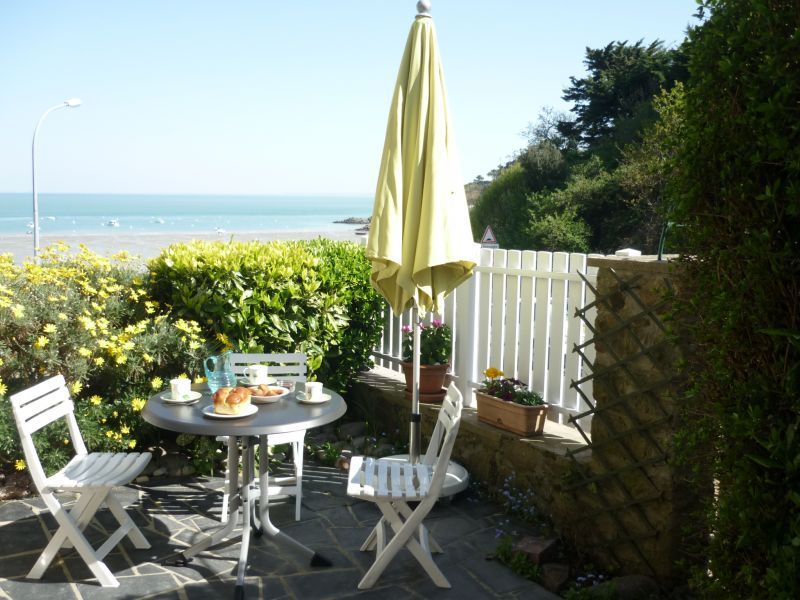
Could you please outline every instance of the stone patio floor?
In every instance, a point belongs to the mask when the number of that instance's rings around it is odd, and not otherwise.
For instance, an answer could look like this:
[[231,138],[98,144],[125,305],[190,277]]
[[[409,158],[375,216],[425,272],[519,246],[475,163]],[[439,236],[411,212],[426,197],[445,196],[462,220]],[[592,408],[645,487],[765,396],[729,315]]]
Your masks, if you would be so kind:
[[[245,589],[246,599],[304,599],[379,598],[383,600],[418,598],[500,599],[552,599],[559,598],[538,585],[522,578],[490,556],[496,547],[498,531],[509,531],[514,525],[497,505],[486,502],[473,487],[433,509],[426,520],[427,526],[445,552],[433,557],[453,587],[449,590],[437,588],[406,549],[401,551],[371,590],[357,591],[357,584],[372,562],[375,553],[358,551],[380,514],[371,503],[356,501],[346,496],[346,472],[309,463],[304,466],[303,519],[294,521],[294,500],[278,499],[270,505],[271,519],[281,530],[331,560],[333,567],[309,567],[307,559],[264,538],[252,538]],[[24,578],[57,526],[39,498],[10,501],[0,504],[0,598],[64,600],[117,599],[212,599],[233,597],[239,546],[238,540],[202,552],[186,567],[163,566],[160,561],[215,526],[221,502],[221,478],[153,479],[142,485],[120,489],[116,492],[153,547],[136,551],[127,539],[104,559],[121,584],[116,588],[102,588],[74,550],[63,549],[40,581]],[[87,536],[96,548],[105,539],[116,523],[105,509],[88,529]]]

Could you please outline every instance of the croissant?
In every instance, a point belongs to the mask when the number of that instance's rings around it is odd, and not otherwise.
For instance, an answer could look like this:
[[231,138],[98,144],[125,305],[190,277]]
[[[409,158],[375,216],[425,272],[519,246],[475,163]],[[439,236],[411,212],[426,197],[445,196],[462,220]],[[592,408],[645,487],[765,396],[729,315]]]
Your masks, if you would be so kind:
[[239,414],[242,407],[250,404],[251,392],[248,388],[240,387],[232,388],[228,387],[221,387],[213,394],[214,412],[218,414],[226,414],[235,415]]
[[248,388],[255,396],[263,397],[276,396],[281,394],[284,391],[276,387],[265,384],[260,384],[260,385]]

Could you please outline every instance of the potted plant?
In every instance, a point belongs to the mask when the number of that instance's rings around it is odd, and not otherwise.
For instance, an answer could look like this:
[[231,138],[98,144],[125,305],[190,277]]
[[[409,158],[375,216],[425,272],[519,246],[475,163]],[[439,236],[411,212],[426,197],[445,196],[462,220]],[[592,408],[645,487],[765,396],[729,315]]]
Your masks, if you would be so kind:
[[[441,402],[446,392],[443,387],[446,374],[449,369],[452,352],[452,332],[449,326],[438,320],[434,320],[428,325],[419,322],[420,334],[420,400],[424,402]],[[410,398],[413,380],[413,331],[411,326],[403,326],[403,332],[404,336],[403,341],[402,367],[406,380],[406,396]]]
[[483,387],[475,391],[476,395],[479,420],[505,430],[525,436],[542,434],[549,406],[543,400],[541,395],[529,389],[527,385],[519,380],[503,377],[503,372],[492,367],[483,372],[486,377],[483,383]]

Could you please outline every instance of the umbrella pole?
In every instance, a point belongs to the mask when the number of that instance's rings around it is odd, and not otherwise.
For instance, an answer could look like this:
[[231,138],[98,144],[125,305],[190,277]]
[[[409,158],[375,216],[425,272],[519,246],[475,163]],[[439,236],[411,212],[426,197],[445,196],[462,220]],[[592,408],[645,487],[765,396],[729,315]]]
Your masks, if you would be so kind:
[[410,461],[413,465],[419,461],[421,439],[420,424],[421,420],[419,412],[419,387],[420,365],[420,346],[421,342],[418,318],[418,310],[415,305],[411,311],[411,319],[413,330],[412,385],[412,400],[410,426],[410,438],[409,453]]

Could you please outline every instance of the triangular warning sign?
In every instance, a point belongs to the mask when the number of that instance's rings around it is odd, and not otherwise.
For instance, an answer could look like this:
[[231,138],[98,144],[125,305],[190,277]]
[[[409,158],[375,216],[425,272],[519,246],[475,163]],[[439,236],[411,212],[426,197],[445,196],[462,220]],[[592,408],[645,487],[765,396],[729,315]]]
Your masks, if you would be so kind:
[[485,230],[481,239],[481,244],[496,244],[497,240],[491,226],[487,226]]

